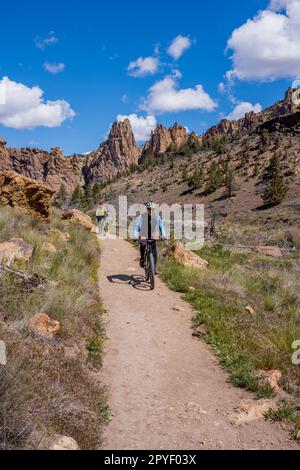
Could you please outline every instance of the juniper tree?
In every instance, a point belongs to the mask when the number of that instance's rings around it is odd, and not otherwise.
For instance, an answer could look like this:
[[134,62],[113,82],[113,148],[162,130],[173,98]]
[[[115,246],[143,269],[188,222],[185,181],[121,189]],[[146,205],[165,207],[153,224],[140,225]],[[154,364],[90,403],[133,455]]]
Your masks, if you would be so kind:
[[226,192],[225,194],[228,198],[232,198],[234,196],[234,192],[236,187],[236,184],[234,174],[232,168],[228,168],[228,171],[226,172],[224,180],[226,188]]
[[80,185],[77,185],[71,197],[70,201],[71,205],[76,205],[80,206],[82,202],[83,198],[84,195],[83,190]]
[[288,189],[285,183],[281,169],[280,158],[277,152],[271,159],[268,167],[266,172],[266,176],[268,180],[268,183],[263,194],[263,199],[266,204],[275,206],[280,204],[284,199],[286,195]]
[[220,167],[216,162],[212,162],[212,163],[209,169],[209,180],[206,187],[206,192],[210,194],[211,193],[215,192],[216,190],[220,188],[223,182],[223,176]]
[[62,183],[58,192],[57,193],[55,197],[55,201],[54,203],[56,207],[62,208],[62,206],[66,203],[68,199],[68,194],[65,185]]
[[203,182],[203,171],[202,166],[200,169],[196,169],[192,175],[188,179],[188,185],[190,189],[195,190],[199,189],[201,186]]
[[263,129],[260,135],[261,142],[263,149],[265,149],[269,142],[270,137],[269,135],[269,131],[267,129]]

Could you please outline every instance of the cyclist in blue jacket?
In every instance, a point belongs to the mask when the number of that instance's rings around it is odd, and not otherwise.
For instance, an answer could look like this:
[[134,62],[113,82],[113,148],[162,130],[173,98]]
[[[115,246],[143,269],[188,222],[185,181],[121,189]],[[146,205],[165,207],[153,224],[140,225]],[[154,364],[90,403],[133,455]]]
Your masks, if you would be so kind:
[[155,265],[156,275],[157,273],[157,246],[156,242],[161,238],[165,240],[167,239],[165,230],[163,222],[160,216],[156,211],[156,205],[151,202],[146,203],[147,212],[140,215],[136,221],[133,239],[135,240],[139,240],[140,244],[140,252],[141,254],[140,265],[143,269],[145,260],[145,254],[147,241],[153,241],[153,250]]

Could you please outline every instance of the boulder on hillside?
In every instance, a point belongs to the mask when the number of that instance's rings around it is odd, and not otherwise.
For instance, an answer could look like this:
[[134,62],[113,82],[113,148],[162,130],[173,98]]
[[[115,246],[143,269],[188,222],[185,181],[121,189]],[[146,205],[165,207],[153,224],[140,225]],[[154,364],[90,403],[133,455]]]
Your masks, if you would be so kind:
[[260,371],[258,374],[259,385],[262,387],[268,386],[272,388],[276,393],[280,388],[279,383],[282,377],[282,374],[280,370],[272,370],[270,371]]
[[29,325],[30,329],[34,335],[40,337],[40,338],[51,339],[59,332],[60,328],[60,323],[57,321],[51,319],[48,315],[42,313],[34,316],[30,321]]
[[259,246],[255,248],[256,253],[260,254],[277,258],[279,258],[283,256],[283,252],[282,251],[279,247],[275,246]]
[[260,400],[244,399],[236,409],[234,413],[229,415],[229,419],[232,424],[237,426],[241,425],[245,425],[250,423],[264,418],[265,414],[272,410],[276,410],[278,407],[275,401],[264,399]]
[[29,437],[29,443],[31,448],[41,451],[79,451],[80,449],[77,443],[72,437],[56,434],[48,436],[41,433],[41,431],[34,430]]
[[185,266],[188,267],[203,269],[207,269],[208,267],[208,261],[204,260],[191,251],[186,249],[182,243],[178,242],[176,242],[172,248],[173,253],[173,257],[176,261]]
[[44,242],[44,244],[42,246],[42,251],[49,254],[57,254],[57,250],[53,243],[48,242]]
[[20,207],[30,214],[44,219],[49,220],[51,216],[51,203],[54,192],[53,190],[39,182],[18,174],[12,171],[5,171],[0,173],[0,202],[1,204],[13,207]]
[[76,441],[72,438],[67,436],[55,435],[50,444],[47,450],[54,451],[79,451],[80,449]]
[[26,261],[26,262],[30,260],[33,254],[33,246],[28,244],[22,239],[12,239],[6,242],[0,243],[0,264],[6,264],[10,261],[16,260],[21,261]]
[[65,211],[64,211],[62,215],[62,220],[68,220],[75,224],[81,225],[91,231],[94,226],[91,217],[84,213],[78,210],[74,209],[69,209]]

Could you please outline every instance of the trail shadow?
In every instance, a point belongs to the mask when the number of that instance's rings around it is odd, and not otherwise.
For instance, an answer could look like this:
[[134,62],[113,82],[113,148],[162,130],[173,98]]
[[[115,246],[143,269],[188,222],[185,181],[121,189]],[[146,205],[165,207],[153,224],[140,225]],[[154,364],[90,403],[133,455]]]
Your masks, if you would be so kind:
[[119,284],[127,284],[133,288],[137,290],[146,291],[151,291],[151,287],[147,282],[144,276],[140,275],[135,275],[131,276],[124,274],[121,274],[117,275],[112,275],[107,277],[107,278],[110,283]]

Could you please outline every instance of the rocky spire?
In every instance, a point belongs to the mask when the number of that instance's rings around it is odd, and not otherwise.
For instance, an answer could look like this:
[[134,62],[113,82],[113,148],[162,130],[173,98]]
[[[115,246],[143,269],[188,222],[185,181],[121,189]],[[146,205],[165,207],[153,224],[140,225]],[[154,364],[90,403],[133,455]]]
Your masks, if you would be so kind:
[[178,147],[182,146],[188,142],[189,136],[187,129],[179,124],[175,122],[174,126],[168,129],[162,125],[158,125],[152,134],[149,142],[145,144],[145,146],[143,150],[141,159],[143,160],[150,157],[155,157],[161,154],[165,153],[172,144]]
[[131,124],[129,119],[126,119],[122,122],[116,122],[114,123],[110,132],[107,144],[110,153],[113,160],[122,167],[129,168],[130,166],[138,163],[139,153],[139,149],[136,144],[135,138],[132,129]]

